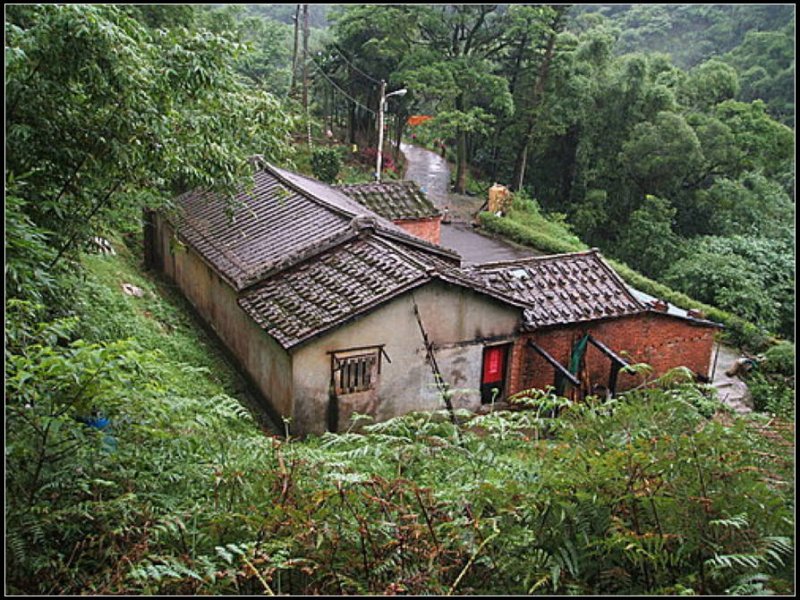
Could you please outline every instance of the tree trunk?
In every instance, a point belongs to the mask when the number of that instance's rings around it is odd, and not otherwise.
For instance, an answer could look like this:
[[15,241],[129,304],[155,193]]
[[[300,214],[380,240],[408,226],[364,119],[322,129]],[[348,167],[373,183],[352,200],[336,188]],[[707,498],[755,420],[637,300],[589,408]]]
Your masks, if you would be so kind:
[[553,56],[556,38],[561,28],[562,18],[564,11],[559,9],[553,21],[544,55],[531,96],[531,105],[528,111],[528,118],[525,133],[522,139],[522,144],[518,151],[514,171],[514,191],[521,191],[524,181],[528,152],[535,128],[538,107],[546,85]]
[[518,161],[515,170],[516,170],[513,188],[514,191],[519,191],[523,189],[525,173],[527,164],[527,160],[530,137],[526,137],[525,142],[521,151],[518,156]]
[[293,49],[292,70],[290,88],[290,95],[294,94],[296,86],[296,82],[299,36],[299,23],[301,6],[299,3],[296,7],[294,18],[294,40]]
[[[348,102],[348,140],[351,145],[356,144],[356,133],[355,104],[351,102]],[[352,68],[348,66],[348,82],[352,82]]]
[[303,93],[302,100],[304,111],[307,118],[308,112],[308,44],[309,32],[308,9],[308,4],[304,4],[303,7]]
[[406,123],[406,119],[402,113],[398,113],[396,116],[395,133],[395,145],[393,154],[396,163],[400,153],[401,140],[405,127]]
[[[455,187],[455,192],[461,194],[465,193],[466,187],[467,164],[466,157],[466,147],[467,137],[465,131],[459,130],[456,135],[456,147],[457,165]],[[459,95],[456,99],[455,106],[456,110],[463,111],[464,105],[463,95]]]

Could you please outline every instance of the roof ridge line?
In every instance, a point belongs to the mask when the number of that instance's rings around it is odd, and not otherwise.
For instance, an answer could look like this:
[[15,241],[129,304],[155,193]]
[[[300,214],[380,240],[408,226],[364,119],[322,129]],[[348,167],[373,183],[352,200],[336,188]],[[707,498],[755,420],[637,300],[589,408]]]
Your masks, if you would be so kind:
[[547,260],[568,257],[573,257],[593,254],[600,255],[599,248],[591,248],[586,250],[572,252],[525,257],[510,260],[498,261],[474,264],[469,266],[470,269],[494,268],[504,266],[517,266],[529,262],[543,262]]
[[307,245],[267,265],[246,280],[245,284],[239,291],[240,295],[250,291],[265,280],[333,249],[359,237],[359,232],[349,227],[312,244]]
[[381,234],[399,243],[403,243],[420,248],[422,250],[445,256],[449,258],[457,258],[460,264],[463,258],[460,254],[453,250],[432,243],[412,235],[403,231],[398,231],[386,229],[379,222],[376,230]]
[[[353,218],[365,214],[376,219],[376,230],[391,236],[395,236],[408,243],[453,258],[457,258],[461,261],[461,256],[455,252],[433,244],[404,232],[399,226],[395,226],[391,221],[357,202],[333,186],[329,186],[336,192],[341,194],[351,202],[357,203],[364,213],[355,213],[334,205],[311,192],[301,188],[277,172],[279,168],[269,163],[265,163],[264,169],[274,176],[280,181],[296,192],[335,213]],[[384,221],[397,229],[385,227]],[[296,172],[297,177],[307,177]],[[321,182],[314,182],[323,185],[328,185]]]
[[[320,198],[307,190],[301,188],[276,171],[277,167],[265,161],[263,170],[266,170],[283,184],[287,186],[300,195],[307,198],[329,210],[343,216],[347,216],[351,218],[357,216],[356,214],[351,212],[344,208],[336,206]],[[296,175],[302,176],[300,173]]]

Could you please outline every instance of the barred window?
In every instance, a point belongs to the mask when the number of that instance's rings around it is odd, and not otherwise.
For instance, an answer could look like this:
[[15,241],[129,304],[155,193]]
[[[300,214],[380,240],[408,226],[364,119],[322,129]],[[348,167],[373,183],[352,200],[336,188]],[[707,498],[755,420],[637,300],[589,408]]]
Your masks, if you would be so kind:
[[333,353],[333,382],[336,395],[343,395],[366,391],[374,389],[377,382],[380,364],[380,357],[381,349],[377,347],[368,349],[360,349],[356,351],[343,351]]

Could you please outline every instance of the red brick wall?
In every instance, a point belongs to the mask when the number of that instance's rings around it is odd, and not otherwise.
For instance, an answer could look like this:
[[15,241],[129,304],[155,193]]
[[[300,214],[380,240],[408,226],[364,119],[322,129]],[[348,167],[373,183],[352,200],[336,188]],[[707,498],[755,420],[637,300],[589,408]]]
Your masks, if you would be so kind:
[[[555,383],[555,368],[526,344],[531,339],[564,366],[568,367],[572,346],[587,332],[624,359],[632,363],[644,362],[653,367],[655,374],[659,375],[677,366],[685,366],[695,372],[705,376],[709,375],[712,356],[714,327],[696,325],[686,320],[652,312],[632,316],[546,329],[524,334],[515,342],[509,376],[509,393],[530,388],[542,388]],[[611,363],[610,359],[593,345],[589,343],[584,357],[589,388],[595,384],[608,385]],[[617,390],[622,391],[638,384],[641,378],[620,372],[617,383]]]
[[441,216],[411,220],[398,220],[393,222],[410,234],[436,244],[440,244],[440,230]]

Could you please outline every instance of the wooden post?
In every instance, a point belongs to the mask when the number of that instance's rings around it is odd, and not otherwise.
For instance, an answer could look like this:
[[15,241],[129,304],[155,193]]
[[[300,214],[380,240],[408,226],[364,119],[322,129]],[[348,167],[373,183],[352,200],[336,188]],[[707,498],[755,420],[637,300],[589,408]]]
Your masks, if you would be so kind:
[[616,393],[617,379],[620,368],[621,370],[621,365],[614,361],[612,361],[610,373],[608,386],[611,397],[615,397]]
[[308,4],[304,4],[303,7],[303,91],[302,100],[304,111],[307,116],[308,110],[308,44],[309,32],[308,9]]
[[296,87],[298,50],[299,36],[299,25],[301,5],[297,3],[295,14],[293,18],[294,22],[294,43],[293,47],[292,70],[290,88],[290,95],[293,95]]
[[546,351],[531,340],[528,340],[528,345],[538,353],[554,367],[557,373],[564,377],[573,385],[580,388],[580,381],[553,357]]

